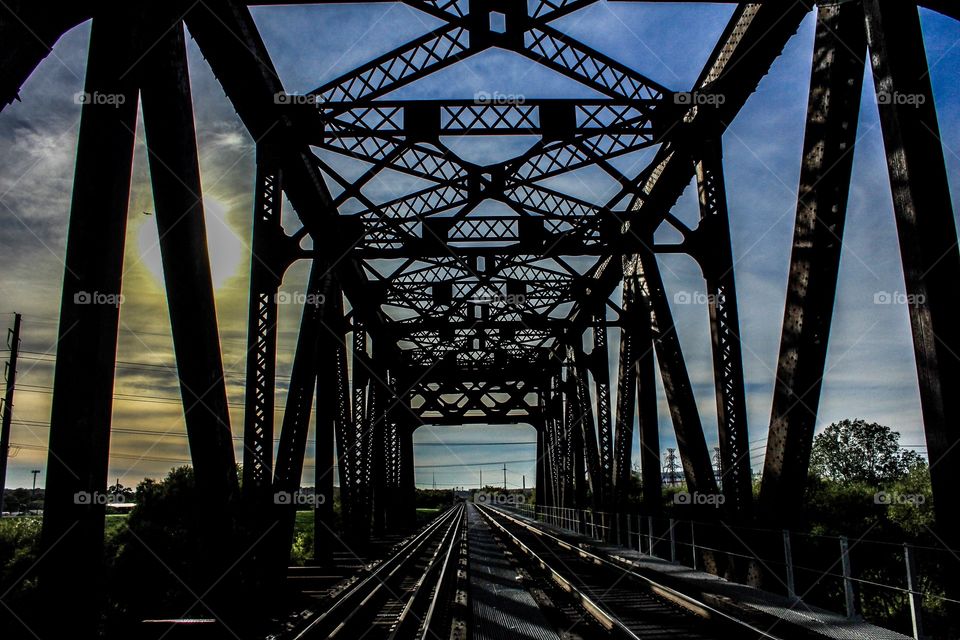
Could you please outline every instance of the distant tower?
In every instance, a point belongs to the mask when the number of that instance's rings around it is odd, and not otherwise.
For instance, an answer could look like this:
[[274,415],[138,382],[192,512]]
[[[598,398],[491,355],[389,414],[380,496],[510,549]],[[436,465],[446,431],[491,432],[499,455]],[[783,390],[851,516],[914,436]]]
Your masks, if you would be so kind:
[[676,486],[678,483],[678,477],[679,465],[676,453],[676,449],[672,448],[668,448],[665,458],[665,469],[667,477],[667,480],[670,486]]

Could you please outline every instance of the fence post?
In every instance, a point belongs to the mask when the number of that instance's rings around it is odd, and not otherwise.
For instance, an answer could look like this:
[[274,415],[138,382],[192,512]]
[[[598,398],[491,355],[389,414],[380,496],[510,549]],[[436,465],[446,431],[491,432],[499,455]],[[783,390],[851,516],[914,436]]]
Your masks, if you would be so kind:
[[690,523],[691,555],[692,553],[692,568],[697,571],[697,552],[695,538],[695,523],[692,519]]
[[848,540],[845,536],[841,536],[840,538],[842,569],[843,573],[846,608],[846,614],[849,619],[855,619],[856,615],[855,599],[849,555],[849,547]]
[[674,528],[675,522],[673,518],[669,518],[669,530],[670,546],[671,562],[676,564],[676,548],[675,533]]
[[649,554],[652,558],[654,555],[653,530],[653,517],[648,515],[648,548]]
[[904,544],[904,554],[906,569],[906,581],[910,606],[911,619],[914,639],[919,640],[923,637],[922,622],[922,595],[917,591],[916,576],[916,568],[914,555],[909,544]]
[[784,553],[784,559],[786,570],[786,580],[787,594],[790,599],[796,599],[795,578],[792,557],[792,552],[790,534],[785,528],[782,532]]

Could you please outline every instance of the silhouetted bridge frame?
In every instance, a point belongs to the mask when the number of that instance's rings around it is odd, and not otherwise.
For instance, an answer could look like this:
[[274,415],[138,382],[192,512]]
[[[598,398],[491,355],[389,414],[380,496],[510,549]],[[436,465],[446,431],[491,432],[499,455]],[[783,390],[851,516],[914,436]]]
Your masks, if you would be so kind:
[[[74,504],[75,493],[105,491],[119,310],[113,306],[75,304],[78,292],[119,293],[138,98],[142,105],[174,344],[196,481],[206,499],[204,553],[211,585],[233,561],[218,544],[238,519],[255,545],[251,558],[279,571],[292,530],[293,506],[273,504],[274,493],[299,489],[312,404],[317,403],[317,492],[332,496],[335,441],[346,528],[356,536],[412,524],[413,432],[420,424],[529,423],[537,429],[537,492],[545,505],[618,508],[629,483],[634,416],[638,415],[645,502],[655,508],[661,496],[654,361],[656,354],[689,490],[716,494],[718,487],[655,253],[686,252],[700,264],[708,290],[726,517],[741,519],[751,515],[750,462],[736,292],[722,161],[721,137],[809,12],[818,16],[793,250],[758,515],[785,523],[803,494],[832,316],[866,55],[875,79],[901,248],[915,349],[938,527],[944,543],[960,548],[960,510],[955,493],[960,419],[960,313],[954,299],[960,276],[960,255],[916,3],[898,0],[822,2],[783,0],[739,4],[694,87],[672,91],[552,27],[551,20],[599,1],[405,0],[442,21],[439,28],[301,97],[287,97],[246,4],[229,0],[186,3],[12,1],[0,12],[0,105],[6,106],[63,32],[92,17],[85,92],[125,96],[119,107],[83,104],[68,238],[51,422],[41,581],[83,627],[94,624],[103,539],[103,506]],[[187,27],[257,145],[242,495],[237,481],[207,249],[183,23]],[[491,47],[506,48],[581,82],[608,100],[535,100],[522,104],[378,100],[393,90]],[[307,289],[321,304],[305,304],[276,457],[273,446],[278,291],[286,268],[301,258],[313,261]],[[442,135],[509,134],[539,135],[533,148],[506,162],[482,167],[461,159],[443,145]],[[586,166],[597,166],[621,185],[615,197],[599,205],[550,189],[541,181]],[[383,203],[369,200],[362,187],[386,168],[425,180],[432,185]],[[698,183],[701,219],[690,229],[669,212],[692,178]],[[371,169],[354,182],[337,175],[312,147],[366,161]],[[609,159],[658,144],[652,162],[637,175],[623,176]],[[608,379],[608,328],[621,330],[617,381]],[[280,225],[282,195],[289,199],[303,226],[289,234]],[[470,216],[487,198],[503,203],[516,215]],[[680,244],[657,246],[653,233],[665,223],[682,233]],[[584,273],[568,266],[564,256],[594,256],[597,262]],[[960,19],[954,2],[928,0],[921,5]],[[77,595],[65,575],[91,576],[93,587]],[[332,521],[332,500],[317,509],[319,533]],[[370,266],[385,257],[403,264],[387,274]],[[892,95],[923,96],[919,105],[884,99]],[[581,346],[588,328],[594,344],[589,354]],[[318,558],[332,541],[318,535]],[[328,191],[326,178],[340,184],[338,196]]]

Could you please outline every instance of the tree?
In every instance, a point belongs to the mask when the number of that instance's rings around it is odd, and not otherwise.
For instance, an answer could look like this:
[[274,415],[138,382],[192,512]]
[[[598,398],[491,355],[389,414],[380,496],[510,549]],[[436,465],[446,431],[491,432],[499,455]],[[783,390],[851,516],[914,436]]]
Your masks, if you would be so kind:
[[851,420],[847,419],[830,425],[814,439],[811,455],[811,473],[844,483],[860,482],[875,486],[898,480],[906,476],[914,466],[924,463],[922,457],[914,451],[901,449],[899,443],[900,435],[889,427],[859,419]]

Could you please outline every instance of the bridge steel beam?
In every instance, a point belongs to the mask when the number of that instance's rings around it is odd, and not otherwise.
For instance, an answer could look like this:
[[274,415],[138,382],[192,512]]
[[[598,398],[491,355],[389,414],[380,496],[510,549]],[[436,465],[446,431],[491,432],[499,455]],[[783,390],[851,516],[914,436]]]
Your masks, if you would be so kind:
[[621,310],[625,323],[620,333],[617,386],[617,403],[615,421],[613,468],[615,495],[613,503],[618,511],[625,509],[630,486],[634,422],[637,399],[636,391],[638,359],[636,357],[636,350],[643,347],[637,340],[635,328],[629,325],[635,316],[634,307],[633,279],[625,278],[622,291]]
[[587,475],[583,493],[577,493],[582,499],[586,496],[586,489],[590,491],[594,508],[602,510],[604,502],[603,472],[601,468],[593,411],[587,379],[588,368],[578,336],[569,350],[571,380],[570,391],[573,404],[573,427],[579,442],[579,450],[586,466]]
[[[960,308],[956,304],[956,288],[960,278],[960,255],[937,115],[918,12],[912,4],[885,0],[865,0],[866,27],[895,211],[907,294],[912,298],[909,310],[913,335],[938,534],[948,548],[960,547],[960,511],[956,491],[960,458]],[[955,578],[951,589],[954,598],[957,592]]]
[[[643,294],[637,261],[631,257],[623,257],[624,281],[624,301],[628,322],[625,326],[625,331],[629,330],[629,342],[634,371],[641,473],[642,498],[645,508],[651,512],[658,512],[662,506],[662,476],[661,472],[658,403],[656,388],[656,363],[651,311],[646,298]],[[630,425],[631,434],[629,447],[632,447],[632,419]],[[625,434],[622,439],[623,447],[628,439]],[[620,475],[629,474],[629,470],[623,470]],[[629,456],[624,462],[629,467]]]
[[19,100],[19,90],[36,68],[50,53],[57,42],[65,33],[91,16],[90,7],[84,7],[83,3],[28,0],[14,0],[0,4],[0,80],[0,112],[15,100]]
[[[327,394],[331,386],[329,380],[334,373],[329,365],[332,337],[327,328],[334,297],[338,291],[326,263],[315,261],[311,267],[283,417],[272,484],[273,502],[271,509],[276,515],[273,531],[267,539],[275,548],[265,550],[265,556],[276,558],[276,562],[271,561],[270,571],[280,577],[288,564],[298,502],[294,498],[300,490],[312,409],[316,392],[316,430],[315,495],[323,495],[324,502],[315,502],[315,515],[327,516],[325,508],[328,500],[332,505],[332,448],[336,405]],[[314,561],[330,561],[330,544],[323,545],[315,538],[315,549],[323,554]],[[326,536],[332,522],[328,519],[325,527],[316,522],[314,527]],[[322,493],[321,485],[329,485],[331,493]]]
[[717,492],[717,485],[699,414],[680,343],[655,256],[652,252],[647,251],[636,255],[635,271],[639,284],[638,293],[650,315],[650,324],[665,393],[669,406],[688,489],[692,492],[712,494]]
[[729,216],[723,171],[722,142],[708,140],[696,161],[701,222],[693,234],[695,246],[694,255],[700,264],[706,281],[711,332],[721,466],[722,491],[725,497],[724,509],[740,518],[748,517],[752,504],[752,482],[739,319]]
[[262,520],[271,510],[271,495],[273,460],[273,448],[278,308],[277,295],[286,266],[280,258],[280,246],[284,236],[281,226],[282,186],[282,170],[262,145],[258,149],[253,224],[248,326],[244,423],[243,484],[244,499],[252,520]]
[[866,47],[862,8],[856,2],[819,6],[797,210],[782,333],[759,505],[762,516],[788,525],[803,495],[824,371],[834,303],[859,116]]
[[157,15],[148,30],[164,35],[144,39],[155,43],[141,61],[141,100],[160,249],[186,428],[198,493],[204,497],[204,508],[196,510],[202,520],[196,564],[201,570],[204,590],[219,579],[232,562],[222,541],[231,539],[233,512],[239,490],[206,234],[193,107],[183,28],[179,17],[168,11],[166,15]]
[[[138,77],[130,71],[141,54],[139,39],[140,9],[119,7],[97,15],[92,24],[84,92],[116,96],[115,104],[105,105],[89,101],[82,106],[65,262],[52,401],[44,519],[41,538],[40,586],[47,602],[59,602],[57,621],[70,620],[72,630],[80,636],[94,637],[104,590],[103,571],[104,503],[90,496],[106,492],[124,246],[138,106]],[[84,581],[81,588],[68,576],[79,576]]]
[[597,314],[593,327],[593,349],[590,356],[590,365],[594,384],[596,411],[600,482],[605,508],[609,509],[613,498],[614,476],[614,439],[612,423],[611,397],[607,332],[602,315]]

